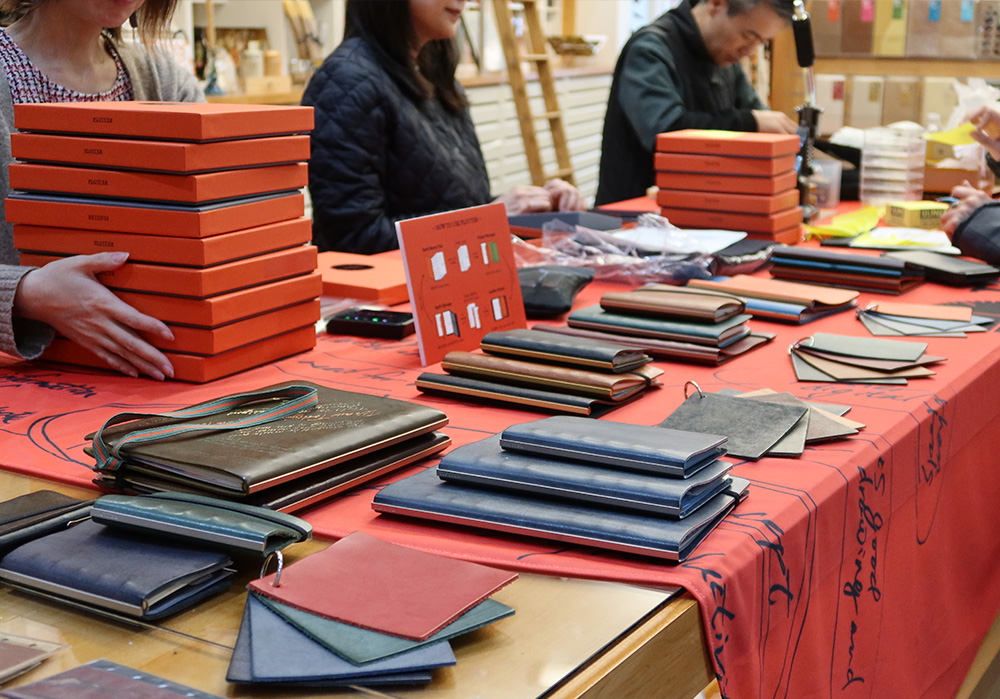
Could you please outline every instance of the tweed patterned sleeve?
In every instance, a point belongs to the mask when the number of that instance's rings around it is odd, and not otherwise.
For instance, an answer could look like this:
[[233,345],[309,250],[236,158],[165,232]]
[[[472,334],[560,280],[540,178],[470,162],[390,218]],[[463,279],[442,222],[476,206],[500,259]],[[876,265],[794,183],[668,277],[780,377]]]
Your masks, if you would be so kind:
[[0,265],[0,351],[26,359],[36,359],[51,341],[54,335],[53,329],[46,324],[30,320],[13,318],[13,303],[18,284],[23,276],[34,268],[8,265]]

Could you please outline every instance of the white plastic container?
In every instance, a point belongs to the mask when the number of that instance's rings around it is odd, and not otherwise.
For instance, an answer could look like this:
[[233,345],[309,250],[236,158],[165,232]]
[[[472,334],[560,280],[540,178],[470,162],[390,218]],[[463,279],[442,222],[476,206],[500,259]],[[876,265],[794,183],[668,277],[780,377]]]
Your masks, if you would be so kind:
[[864,204],[880,206],[890,201],[922,199],[926,147],[921,131],[879,127],[865,130],[865,139],[861,157],[860,198]]

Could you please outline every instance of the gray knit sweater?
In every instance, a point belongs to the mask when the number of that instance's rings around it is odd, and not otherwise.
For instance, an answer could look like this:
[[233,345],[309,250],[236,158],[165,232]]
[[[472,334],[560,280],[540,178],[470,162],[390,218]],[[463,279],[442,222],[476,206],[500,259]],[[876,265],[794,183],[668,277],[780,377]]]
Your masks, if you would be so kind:
[[[54,333],[48,325],[11,316],[14,296],[21,277],[32,268],[17,266],[18,256],[13,244],[12,227],[5,219],[4,201],[0,198],[0,351],[29,359],[38,357],[51,340]],[[169,53],[159,50],[148,50],[132,45],[116,46],[123,64],[130,78],[135,99],[150,101],[204,101],[204,97],[193,75],[184,70]],[[12,161],[9,134],[14,132],[13,106],[10,89],[0,70],[0,127],[4,135],[0,140],[0,184],[4,198],[9,190],[7,165]]]

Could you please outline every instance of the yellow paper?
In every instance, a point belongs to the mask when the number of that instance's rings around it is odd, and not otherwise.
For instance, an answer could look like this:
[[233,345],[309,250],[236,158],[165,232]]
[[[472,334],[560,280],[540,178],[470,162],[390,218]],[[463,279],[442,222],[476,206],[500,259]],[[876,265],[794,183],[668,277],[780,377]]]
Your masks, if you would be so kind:
[[967,122],[951,130],[926,134],[925,137],[928,141],[932,141],[952,146],[972,144],[977,142],[970,135],[978,129],[972,124]]
[[882,207],[866,206],[857,210],[835,216],[820,224],[806,225],[807,235],[822,237],[853,237],[872,230],[877,226],[884,213]]

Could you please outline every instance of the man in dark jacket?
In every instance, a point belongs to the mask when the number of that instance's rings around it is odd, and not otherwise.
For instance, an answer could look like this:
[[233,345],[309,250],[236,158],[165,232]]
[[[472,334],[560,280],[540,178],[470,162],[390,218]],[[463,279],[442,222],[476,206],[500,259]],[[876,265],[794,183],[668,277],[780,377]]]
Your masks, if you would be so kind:
[[654,182],[653,155],[657,133],[690,128],[796,133],[796,124],[784,114],[767,110],[746,78],[739,61],[788,25],[793,9],[793,0],[684,0],[679,6],[637,32],[624,46],[616,67],[604,124],[597,205],[642,196]]

